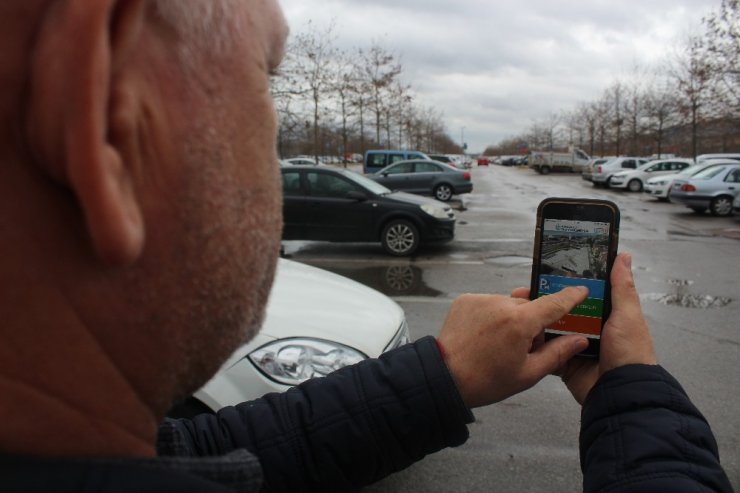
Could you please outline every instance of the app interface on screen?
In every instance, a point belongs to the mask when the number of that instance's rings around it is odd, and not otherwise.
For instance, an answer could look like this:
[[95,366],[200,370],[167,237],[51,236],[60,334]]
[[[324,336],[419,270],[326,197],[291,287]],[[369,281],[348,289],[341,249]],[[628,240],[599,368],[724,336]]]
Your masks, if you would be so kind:
[[548,328],[549,333],[577,333],[593,338],[598,338],[600,334],[605,288],[608,275],[607,268],[609,232],[609,223],[555,219],[545,219],[542,236],[538,297],[553,294],[569,286],[586,286],[589,290],[588,298],[573,309],[570,313]]

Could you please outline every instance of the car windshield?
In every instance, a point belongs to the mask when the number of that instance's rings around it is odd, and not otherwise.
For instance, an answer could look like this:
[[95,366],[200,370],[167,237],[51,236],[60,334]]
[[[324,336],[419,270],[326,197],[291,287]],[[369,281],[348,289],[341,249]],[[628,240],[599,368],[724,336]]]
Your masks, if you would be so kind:
[[376,182],[357,173],[343,170],[339,170],[345,177],[351,180],[373,193],[379,195],[385,195],[391,192],[388,188]]
[[697,164],[688,167],[678,173],[680,175],[688,176],[692,176],[698,173],[707,167],[706,166],[705,164]]
[[713,166],[706,169],[694,175],[694,179],[704,180],[708,180],[712,178],[726,169],[726,166]]

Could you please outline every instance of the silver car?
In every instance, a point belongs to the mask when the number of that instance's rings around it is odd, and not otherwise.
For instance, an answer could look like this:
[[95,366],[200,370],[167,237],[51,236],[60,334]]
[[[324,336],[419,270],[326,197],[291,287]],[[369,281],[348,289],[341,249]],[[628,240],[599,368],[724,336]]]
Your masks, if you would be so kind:
[[461,170],[441,162],[426,160],[409,160],[398,162],[384,168],[376,173],[366,176],[392,190],[432,196],[441,201],[449,201],[454,194],[470,193],[473,188],[470,172]]
[[740,191],[740,163],[736,162],[726,162],[708,168],[693,176],[685,183],[677,182],[673,185],[670,195],[671,200],[682,203],[696,212],[702,213],[708,209],[714,216],[727,216],[733,213],[733,201]]
[[671,190],[674,183],[684,183],[693,176],[707,168],[714,165],[715,161],[707,161],[702,163],[696,164],[682,170],[681,172],[673,174],[666,174],[659,176],[649,178],[644,185],[643,192],[662,201],[668,201]]

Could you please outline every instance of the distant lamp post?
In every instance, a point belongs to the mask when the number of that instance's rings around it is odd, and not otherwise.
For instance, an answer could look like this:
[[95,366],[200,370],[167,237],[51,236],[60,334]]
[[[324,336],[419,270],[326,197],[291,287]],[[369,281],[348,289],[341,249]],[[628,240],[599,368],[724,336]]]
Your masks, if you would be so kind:
[[467,146],[465,143],[464,133],[466,128],[467,127],[463,126],[461,128],[461,147],[463,150],[463,152],[465,152],[467,148]]

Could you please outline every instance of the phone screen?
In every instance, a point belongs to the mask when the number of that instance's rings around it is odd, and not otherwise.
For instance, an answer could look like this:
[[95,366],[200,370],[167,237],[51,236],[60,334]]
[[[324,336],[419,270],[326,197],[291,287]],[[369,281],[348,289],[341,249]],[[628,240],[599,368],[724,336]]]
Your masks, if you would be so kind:
[[600,337],[609,272],[610,232],[610,223],[593,221],[544,218],[542,223],[537,296],[539,297],[555,293],[569,286],[586,286],[589,290],[588,298],[545,331],[554,334],[569,334],[576,333],[596,340]]

